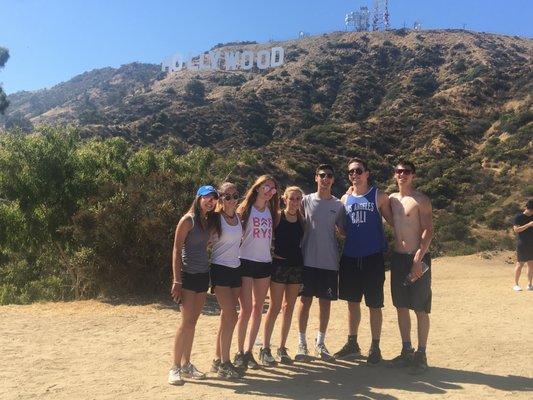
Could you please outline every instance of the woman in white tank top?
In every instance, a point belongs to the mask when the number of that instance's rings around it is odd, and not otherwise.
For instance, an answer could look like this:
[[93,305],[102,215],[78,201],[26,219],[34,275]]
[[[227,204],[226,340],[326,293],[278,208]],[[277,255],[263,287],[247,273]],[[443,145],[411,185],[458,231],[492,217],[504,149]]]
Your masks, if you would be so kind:
[[232,337],[237,319],[237,313],[236,308],[241,287],[241,270],[239,256],[239,249],[242,237],[242,225],[236,212],[236,208],[239,197],[235,185],[229,182],[225,182],[218,188],[219,198],[215,215],[215,227],[212,242],[211,266],[210,271],[211,283],[221,310],[219,327],[216,344],[216,355],[212,367],[213,372],[218,372],[218,377],[229,378],[237,378],[242,376],[241,372],[230,362],[230,350]]
[[[244,230],[240,251],[240,255],[242,270],[242,286],[239,298],[241,310],[237,324],[238,342],[238,350],[234,362],[236,367],[241,367],[255,369],[259,368],[252,352],[261,322],[263,305],[269,287],[272,268],[271,248],[273,225],[273,216],[277,215],[279,207],[279,195],[277,191],[277,184],[274,178],[265,174],[258,178],[246,194],[244,201],[237,207],[237,212],[241,218]],[[251,322],[248,334],[248,340],[245,348],[245,342],[250,316]]]

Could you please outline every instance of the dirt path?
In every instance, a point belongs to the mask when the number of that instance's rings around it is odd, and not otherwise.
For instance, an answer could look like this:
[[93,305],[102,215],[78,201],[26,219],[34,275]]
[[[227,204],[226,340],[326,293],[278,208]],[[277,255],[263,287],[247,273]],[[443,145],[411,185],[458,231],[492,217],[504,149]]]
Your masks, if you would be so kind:
[[[473,256],[438,259],[434,261],[433,278],[434,296],[428,357],[431,370],[420,378],[382,366],[370,368],[359,362],[340,362],[335,365],[316,362],[249,373],[245,379],[233,383],[213,377],[201,383],[187,383],[182,387],[172,387],[166,383],[173,337],[180,314],[170,304],[155,304],[139,306],[111,305],[95,301],[37,304],[26,306],[0,306],[0,399],[196,399],[272,398],[295,399],[416,399],[432,397],[460,399],[533,398],[533,346],[531,338],[533,327],[533,292],[515,292],[511,290],[513,265],[508,263],[513,254],[505,253],[488,260]],[[201,370],[208,371],[214,350],[214,337],[218,323],[216,306],[211,300],[200,319],[193,351],[193,361]],[[398,354],[401,344],[389,292],[389,278],[387,274],[382,344],[383,355],[387,360]],[[346,304],[337,301],[333,306],[331,320],[326,342],[331,351],[339,349],[346,337]],[[359,334],[359,340],[365,355],[370,343],[368,315],[365,309]],[[312,340],[317,328],[317,305],[313,304],[308,340]],[[295,318],[288,345],[292,355],[296,349]],[[272,343],[279,341],[277,327]]]

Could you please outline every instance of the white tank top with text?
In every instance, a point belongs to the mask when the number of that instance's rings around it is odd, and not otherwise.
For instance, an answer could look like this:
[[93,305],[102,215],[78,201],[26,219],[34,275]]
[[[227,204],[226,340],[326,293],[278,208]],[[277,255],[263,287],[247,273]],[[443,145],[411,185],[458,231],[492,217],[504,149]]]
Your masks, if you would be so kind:
[[252,206],[250,212],[244,233],[240,249],[240,258],[253,261],[268,263],[272,261],[271,250],[273,220],[269,208],[267,207],[261,212]]

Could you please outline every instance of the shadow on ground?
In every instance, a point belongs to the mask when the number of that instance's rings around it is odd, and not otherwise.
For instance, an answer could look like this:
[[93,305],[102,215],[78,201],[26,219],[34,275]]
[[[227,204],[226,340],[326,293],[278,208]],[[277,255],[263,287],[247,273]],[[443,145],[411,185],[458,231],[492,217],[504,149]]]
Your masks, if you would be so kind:
[[[464,389],[463,384],[480,385],[503,391],[533,391],[533,379],[519,376],[500,376],[471,371],[456,370],[447,368],[432,367],[424,375],[410,376],[406,370],[389,368],[384,365],[369,368],[363,361],[353,362],[339,362],[332,364],[316,361],[311,363],[268,369],[260,373],[249,370],[245,378],[237,381],[238,386],[218,378],[192,383],[230,390],[237,394],[294,399],[365,399],[388,400],[398,399],[397,397],[379,392],[390,390],[399,390],[416,393],[423,393],[435,395],[444,394],[450,391],[457,391],[458,397]],[[285,374],[284,369],[291,370],[292,375]]]

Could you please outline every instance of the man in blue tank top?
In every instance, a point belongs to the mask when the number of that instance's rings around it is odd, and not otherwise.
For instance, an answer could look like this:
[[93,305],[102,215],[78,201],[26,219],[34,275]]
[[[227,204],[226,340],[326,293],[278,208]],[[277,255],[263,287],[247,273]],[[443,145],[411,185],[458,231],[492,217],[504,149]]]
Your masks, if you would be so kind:
[[346,358],[360,355],[360,349],[356,339],[361,316],[360,304],[363,297],[370,312],[370,323],[372,338],[372,342],[367,361],[368,365],[378,365],[382,360],[379,344],[382,322],[382,311],[384,296],[383,290],[385,278],[385,270],[383,253],[386,249],[387,245],[383,229],[382,216],[392,227],[392,213],[388,196],[368,183],[370,173],[366,162],[358,158],[349,160],[348,167],[348,174],[352,185],[349,191],[341,199],[344,205],[346,214],[346,221],[345,230],[346,234],[345,243],[339,269],[339,298],[348,301],[348,339],[343,348],[333,355],[337,358]]

